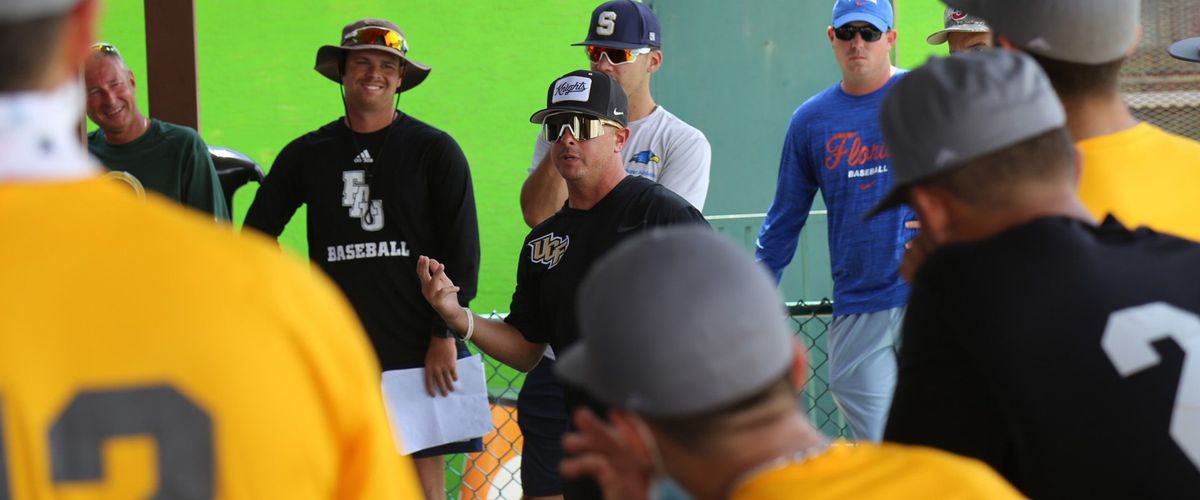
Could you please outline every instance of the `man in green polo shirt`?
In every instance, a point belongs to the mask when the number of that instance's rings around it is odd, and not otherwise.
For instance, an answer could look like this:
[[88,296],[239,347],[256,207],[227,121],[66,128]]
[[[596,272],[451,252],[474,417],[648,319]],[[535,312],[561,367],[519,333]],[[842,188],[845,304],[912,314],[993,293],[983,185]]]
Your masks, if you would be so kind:
[[115,47],[106,43],[97,43],[85,64],[84,75],[87,94],[86,109],[88,117],[100,127],[88,135],[88,150],[110,170],[128,172],[144,187],[188,206],[212,214],[217,220],[229,220],[230,216],[211,157],[205,144],[195,130],[146,117],[139,110],[136,101],[136,84],[133,75]]

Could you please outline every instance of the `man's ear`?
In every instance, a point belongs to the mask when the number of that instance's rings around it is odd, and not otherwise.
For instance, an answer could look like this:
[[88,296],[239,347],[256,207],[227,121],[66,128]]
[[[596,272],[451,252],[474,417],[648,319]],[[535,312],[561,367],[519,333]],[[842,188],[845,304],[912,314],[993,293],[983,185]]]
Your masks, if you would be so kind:
[[798,392],[803,390],[807,382],[808,370],[808,361],[806,351],[800,341],[793,338],[792,341],[793,359],[789,374],[793,385]]
[[931,241],[937,244],[945,243],[948,229],[950,224],[950,212],[948,194],[938,188],[918,185],[909,187],[908,202],[917,213],[921,226],[920,230],[928,235]]
[[1008,38],[1004,36],[998,34],[994,36],[994,42],[995,47],[1015,52],[1025,52],[1020,48]]
[[647,72],[652,74],[659,70],[662,64],[663,60],[663,54],[661,50],[652,50],[648,55],[650,59],[648,60],[650,61],[647,67]]
[[828,26],[827,29],[827,37],[831,45],[833,44],[835,37],[834,33],[834,29],[832,26]]
[[629,128],[622,128],[616,132],[615,136],[616,138],[614,152],[619,154],[623,149],[627,142],[630,134]]

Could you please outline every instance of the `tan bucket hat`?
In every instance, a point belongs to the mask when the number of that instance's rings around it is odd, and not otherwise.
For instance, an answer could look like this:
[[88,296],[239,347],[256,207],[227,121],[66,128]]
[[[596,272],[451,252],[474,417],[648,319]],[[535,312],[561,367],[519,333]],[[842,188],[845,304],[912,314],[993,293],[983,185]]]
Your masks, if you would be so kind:
[[378,50],[395,54],[405,61],[408,68],[397,93],[406,91],[420,84],[427,77],[431,70],[429,66],[408,58],[406,54],[409,49],[408,42],[402,31],[394,23],[382,19],[366,18],[351,23],[342,28],[340,45],[325,45],[319,48],[316,57],[315,71],[338,84],[342,83],[339,67],[339,57],[347,51],[364,50]]

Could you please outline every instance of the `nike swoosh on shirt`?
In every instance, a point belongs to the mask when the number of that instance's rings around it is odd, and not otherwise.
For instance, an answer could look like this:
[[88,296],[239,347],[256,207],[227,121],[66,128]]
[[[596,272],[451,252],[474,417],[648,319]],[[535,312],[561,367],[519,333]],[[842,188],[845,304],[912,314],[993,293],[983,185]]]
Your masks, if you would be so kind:
[[876,181],[872,181],[872,182],[864,184],[860,184],[859,188],[860,188],[861,191],[865,191],[869,189],[878,182]]

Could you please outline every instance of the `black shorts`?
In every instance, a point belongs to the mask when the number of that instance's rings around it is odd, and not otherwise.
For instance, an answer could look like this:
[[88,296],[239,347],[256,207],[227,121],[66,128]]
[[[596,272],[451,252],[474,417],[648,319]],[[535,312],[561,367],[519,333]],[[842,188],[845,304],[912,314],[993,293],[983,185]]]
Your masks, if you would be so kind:
[[564,483],[557,467],[563,458],[562,438],[568,427],[568,419],[563,396],[563,390],[553,372],[554,360],[543,357],[539,364],[528,373],[518,397],[518,424],[523,436],[523,448],[521,452],[521,477],[524,493],[529,496],[544,496],[563,495]]
[[[417,451],[411,454],[411,458],[426,458],[452,454],[465,453],[473,453],[483,451],[483,446],[482,437],[478,437],[462,441],[445,444]],[[472,355],[463,342],[456,342],[457,350],[457,359],[462,359]],[[409,368],[423,367],[423,363],[422,365]]]

